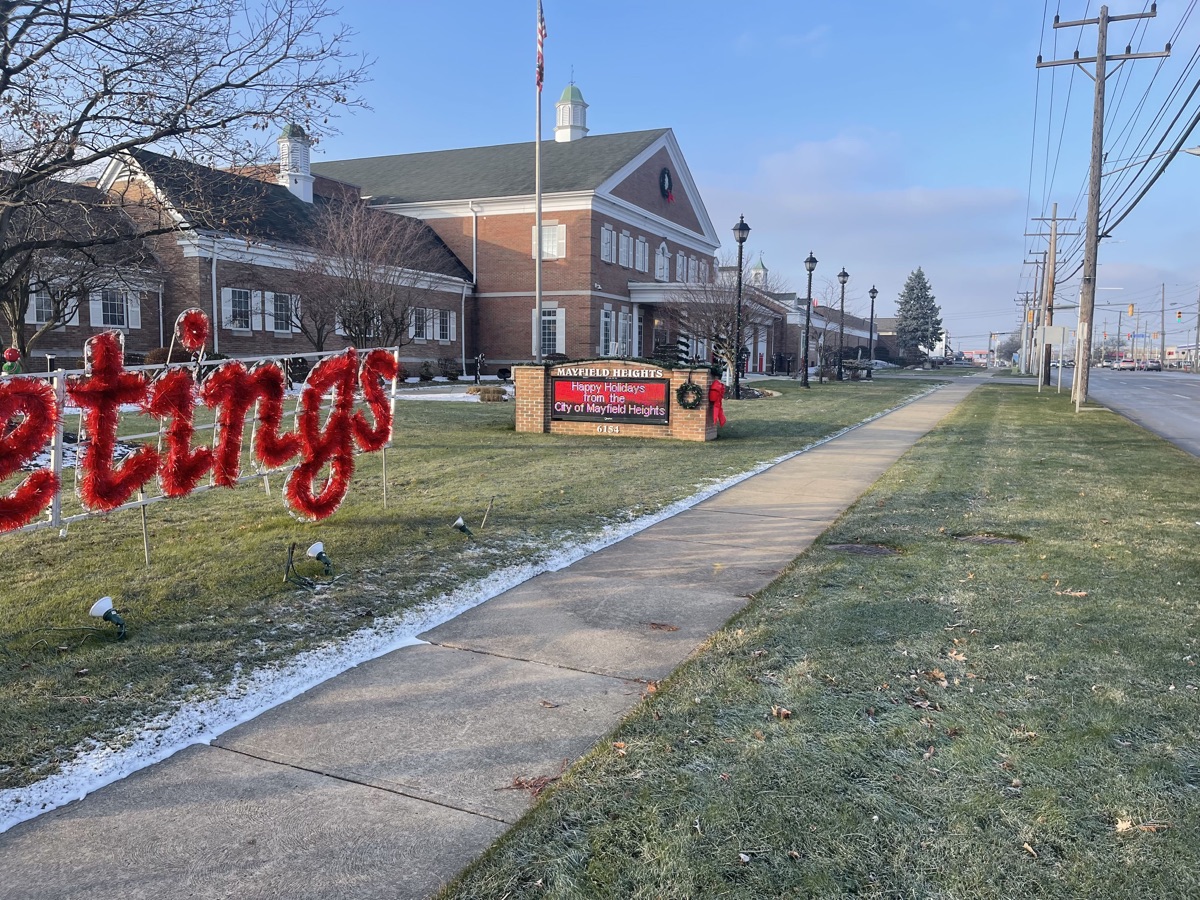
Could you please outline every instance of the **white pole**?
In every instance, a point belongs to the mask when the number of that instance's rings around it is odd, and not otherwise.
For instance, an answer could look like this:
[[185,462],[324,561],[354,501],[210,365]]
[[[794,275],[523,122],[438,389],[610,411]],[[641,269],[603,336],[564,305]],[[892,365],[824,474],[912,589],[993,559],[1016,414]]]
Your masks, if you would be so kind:
[[[542,363],[542,198],[541,175],[541,78],[540,73],[536,91],[535,160],[535,227],[534,231],[535,259],[535,311],[534,334],[535,362]],[[539,44],[539,63],[540,59],[542,16],[541,1],[537,5]]]

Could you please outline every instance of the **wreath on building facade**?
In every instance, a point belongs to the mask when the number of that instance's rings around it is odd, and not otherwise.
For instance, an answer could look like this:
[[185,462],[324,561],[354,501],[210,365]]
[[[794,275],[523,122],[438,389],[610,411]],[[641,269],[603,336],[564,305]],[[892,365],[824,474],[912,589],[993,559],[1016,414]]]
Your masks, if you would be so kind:
[[691,410],[698,409],[702,404],[704,397],[704,393],[702,389],[699,385],[690,381],[677,387],[676,395],[677,401],[681,408]]

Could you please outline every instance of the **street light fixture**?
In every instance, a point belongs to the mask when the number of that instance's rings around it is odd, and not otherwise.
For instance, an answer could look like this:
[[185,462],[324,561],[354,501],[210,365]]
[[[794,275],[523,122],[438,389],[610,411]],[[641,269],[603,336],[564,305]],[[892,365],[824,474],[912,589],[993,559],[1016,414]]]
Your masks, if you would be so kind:
[[841,286],[838,351],[837,370],[836,377],[839,382],[844,380],[843,362],[844,348],[844,322],[845,314],[844,310],[845,294],[845,286],[849,279],[849,275],[844,268],[838,273],[837,278]]
[[818,262],[811,250],[809,256],[803,261],[807,274],[807,301],[805,313],[805,321],[802,339],[802,368],[801,383],[804,388],[810,388],[809,377],[809,339],[811,323],[812,297],[812,286],[813,274]]
[[736,318],[734,342],[734,399],[741,400],[740,374],[741,366],[742,338],[742,285],[743,247],[751,229],[744,221],[744,216],[740,214],[738,223],[733,226],[734,238],[738,245],[736,287]]
[[875,301],[878,295],[877,288],[873,285],[868,292],[871,301],[870,310],[869,341],[869,361],[870,367],[867,373],[868,380],[873,380],[874,362],[874,345],[873,341],[874,329],[874,317]]

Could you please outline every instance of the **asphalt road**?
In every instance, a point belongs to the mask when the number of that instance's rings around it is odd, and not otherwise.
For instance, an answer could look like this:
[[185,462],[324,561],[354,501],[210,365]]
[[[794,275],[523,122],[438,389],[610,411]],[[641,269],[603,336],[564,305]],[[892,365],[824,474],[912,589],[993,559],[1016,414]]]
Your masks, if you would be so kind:
[[[1200,375],[1173,371],[1163,372],[1113,371],[1106,369],[1092,369],[1089,380],[1089,400],[1106,406],[1195,456],[1200,456]],[[1064,388],[1068,389],[1071,370],[1064,370]],[[1058,375],[1055,371],[1052,383]]]

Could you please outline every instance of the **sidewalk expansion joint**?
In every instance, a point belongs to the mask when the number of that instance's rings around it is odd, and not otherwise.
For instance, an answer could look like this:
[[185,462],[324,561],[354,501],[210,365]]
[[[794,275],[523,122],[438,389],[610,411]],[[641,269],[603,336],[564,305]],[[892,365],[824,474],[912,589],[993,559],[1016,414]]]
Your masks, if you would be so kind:
[[496,822],[508,826],[514,823],[500,817],[432,798],[426,795],[414,793],[335,773],[279,760],[245,751],[213,743],[212,747],[247,758],[286,768],[309,773],[341,782],[371,789],[444,808]]
[[534,659],[454,644],[431,641],[425,641],[431,646],[501,659],[525,663],[546,668],[557,669],[611,679],[616,681],[634,684],[643,683],[640,679],[616,675],[610,673],[556,663],[550,663]]

